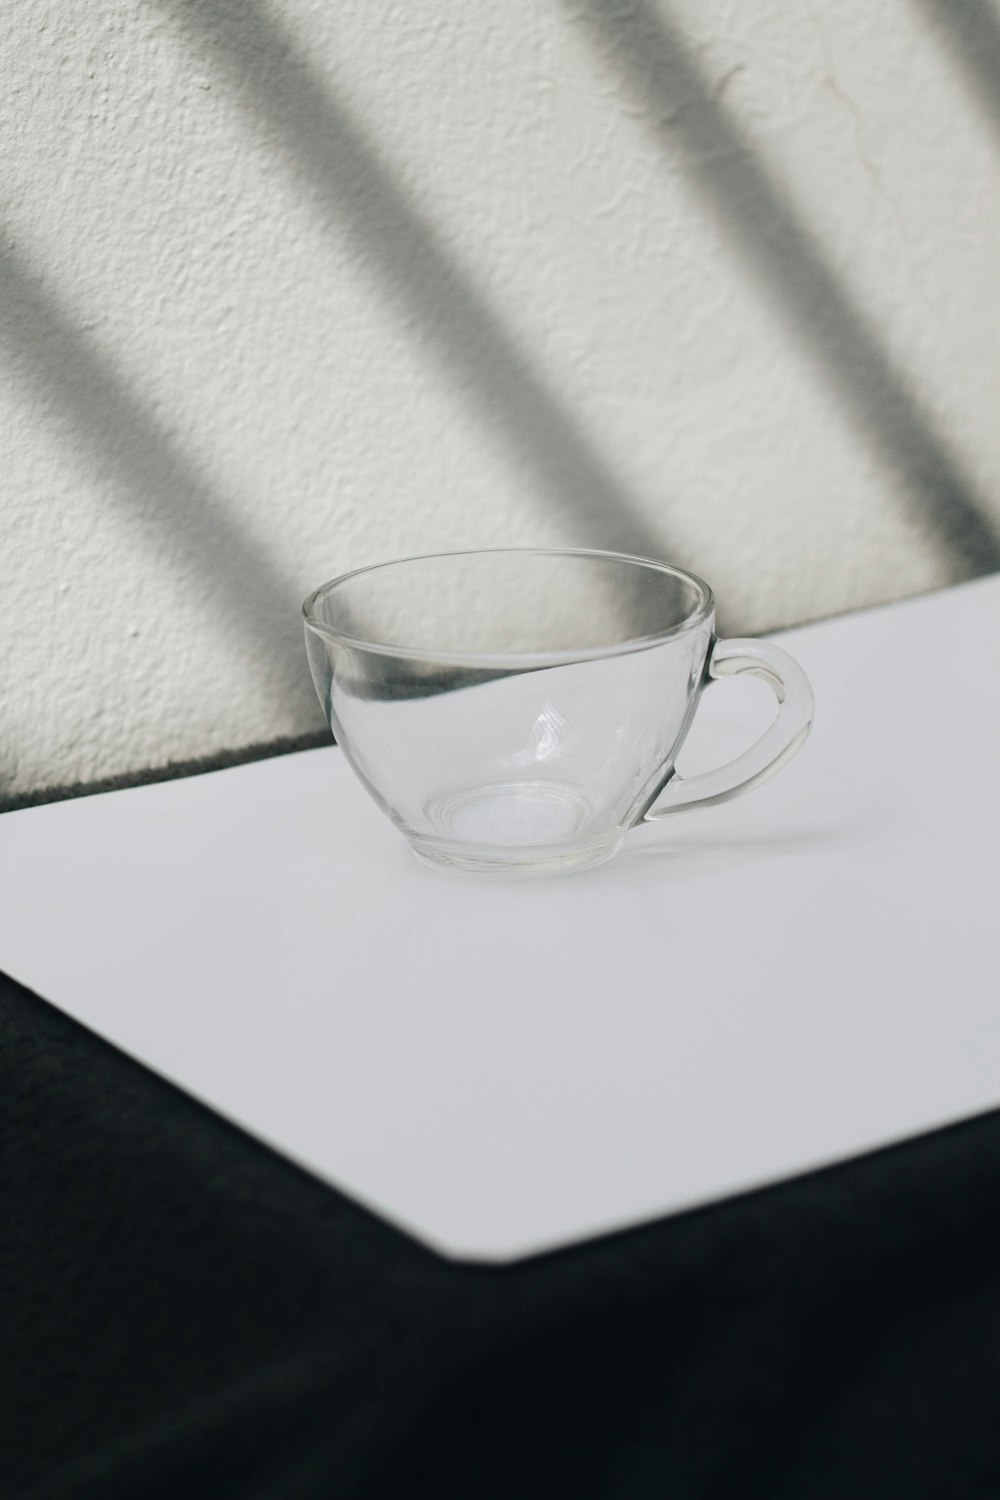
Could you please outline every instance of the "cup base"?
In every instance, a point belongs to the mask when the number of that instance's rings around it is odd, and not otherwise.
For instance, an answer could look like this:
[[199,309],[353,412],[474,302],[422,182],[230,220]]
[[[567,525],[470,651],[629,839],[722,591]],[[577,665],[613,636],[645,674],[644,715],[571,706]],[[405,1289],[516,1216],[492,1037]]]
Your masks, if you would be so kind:
[[421,860],[461,873],[533,875],[558,873],[597,864],[611,857],[621,844],[621,831],[613,827],[594,832],[593,823],[601,814],[600,804],[590,789],[567,782],[537,779],[477,785],[459,791],[451,790],[429,799],[423,811],[435,834],[411,836],[411,844]]
[[455,874],[471,874],[479,876],[542,877],[568,873],[602,864],[612,858],[619,850],[622,840],[620,834],[609,841],[567,848],[478,849],[466,846],[447,845],[439,842],[411,841],[411,847],[420,862]]

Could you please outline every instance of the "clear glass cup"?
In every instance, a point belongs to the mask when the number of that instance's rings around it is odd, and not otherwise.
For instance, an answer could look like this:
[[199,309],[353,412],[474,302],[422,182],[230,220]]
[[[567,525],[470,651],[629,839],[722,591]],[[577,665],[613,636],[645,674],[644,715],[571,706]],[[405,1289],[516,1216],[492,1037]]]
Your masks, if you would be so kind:
[[[752,640],[720,640],[715,636],[713,592],[698,577],[665,563],[597,551],[509,549],[433,554],[357,569],[319,587],[303,603],[306,643],[314,683],[337,742],[368,792],[424,860],[458,871],[542,873],[584,868],[613,856],[629,828],[679,810],[716,803],[747,790],[775,772],[803,743],[812,720],[813,695],[801,667],[776,645]],[[779,700],[776,720],[756,742],[728,766],[684,779],[673,768],[706,681],[744,673],[763,677]]]

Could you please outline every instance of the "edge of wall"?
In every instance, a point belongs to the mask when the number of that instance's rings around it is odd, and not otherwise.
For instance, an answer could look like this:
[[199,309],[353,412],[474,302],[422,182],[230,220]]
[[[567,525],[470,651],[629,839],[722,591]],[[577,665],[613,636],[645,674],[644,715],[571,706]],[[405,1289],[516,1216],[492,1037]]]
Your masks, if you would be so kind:
[[209,756],[169,762],[163,765],[111,776],[87,782],[76,782],[41,788],[11,796],[0,796],[0,814],[49,803],[192,776],[334,743],[330,729],[322,729],[232,749]]

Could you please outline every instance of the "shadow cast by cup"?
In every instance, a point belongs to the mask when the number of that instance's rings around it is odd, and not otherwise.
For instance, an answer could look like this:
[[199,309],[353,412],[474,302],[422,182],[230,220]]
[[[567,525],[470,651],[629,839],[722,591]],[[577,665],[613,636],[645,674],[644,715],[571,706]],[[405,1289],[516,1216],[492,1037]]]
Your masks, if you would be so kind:
[[858,833],[855,818],[843,824],[808,824],[792,830],[762,831],[757,835],[743,833],[727,836],[723,831],[678,832],[681,815],[658,822],[644,823],[627,834],[616,864],[620,867],[640,867],[655,862],[664,876],[685,880],[730,869],[758,865],[763,861],[806,856],[847,844]]

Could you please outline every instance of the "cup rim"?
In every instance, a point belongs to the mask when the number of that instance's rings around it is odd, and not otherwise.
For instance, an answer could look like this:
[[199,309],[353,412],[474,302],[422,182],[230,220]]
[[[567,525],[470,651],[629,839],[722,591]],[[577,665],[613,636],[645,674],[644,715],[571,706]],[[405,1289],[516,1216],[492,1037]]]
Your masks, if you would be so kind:
[[[484,666],[545,664],[549,665],[611,658],[652,647],[685,634],[711,618],[715,607],[714,593],[703,578],[686,569],[654,559],[602,549],[546,547],[499,547],[454,549],[399,557],[357,567],[334,577],[311,591],[301,605],[305,626],[320,636],[350,648],[386,656],[437,663]],[[332,627],[317,618],[314,611],[317,601],[342,585],[366,573],[382,571],[412,563],[433,561],[444,558],[477,557],[486,555],[576,557],[622,562],[681,578],[695,587],[699,599],[693,610],[674,626],[604,646],[513,652],[454,651],[374,641]]]

